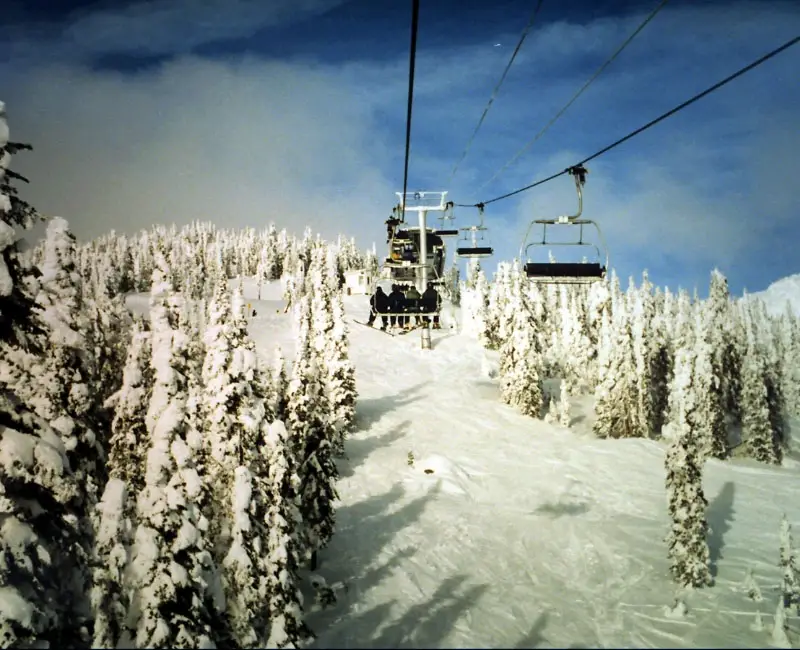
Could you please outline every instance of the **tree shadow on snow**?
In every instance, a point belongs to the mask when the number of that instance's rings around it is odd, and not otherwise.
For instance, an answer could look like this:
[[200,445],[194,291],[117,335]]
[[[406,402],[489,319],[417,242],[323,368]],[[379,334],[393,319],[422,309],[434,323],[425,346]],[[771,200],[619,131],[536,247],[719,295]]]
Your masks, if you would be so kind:
[[365,630],[365,634],[349,647],[359,646],[373,648],[429,647],[444,647],[446,638],[455,628],[459,620],[473,608],[488,589],[488,585],[466,585],[467,576],[457,575],[445,579],[432,596],[410,607],[398,618],[392,620],[391,609],[397,605],[396,601],[379,604],[348,622],[355,628]]
[[576,516],[584,514],[588,511],[590,507],[588,503],[584,502],[554,502],[542,504],[535,509],[535,513],[546,515],[552,518],[557,518],[563,516]]
[[716,577],[718,570],[718,562],[723,558],[722,551],[724,547],[724,535],[730,531],[734,513],[733,507],[735,491],[735,484],[729,481],[725,483],[721,490],[709,505],[707,512],[708,521],[710,529],[708,540],[710,556],[710,568],[712,576]]
[[406,436],[406,431],[410,423],[408,419],[383,433],[355,439],[351,438],[345,442],[345,458],[339,462],[340,477],[345,478],[353,475],[353,470],[364,462],[373,451],[380,447],[386,446]]
[[[385,493],[369,497],[357,503],[339,508],[337,512],[337,529],[327,548],[320,552],[319,573],[337,593],[338,602],[325,610],[310,613],[308,617],[309,626],[321,637],[310,647],[343,647],[370,646],[371,634],[381,620],[381,605],[371,610],[378,621],[354,622],[363,618],[355,613],[355,608],[370,598],[369,592],[378,586],[416,552],[415,546],[411,544],[391,554],[386,553],[386,547],[391,545],[400,531],[417,521],[430,501],[441,491],[435,487],[425,494],[398,507],[406,492],[399,483]],[[338,590],[336,585],[344,585]]]
[[519,640],[515,647],[518,650],[526,650],[538,647],[541,643],[546,641],[542,634],[548,622],[548,612],[545,611],[540,614],[534,622],[531,628],[525,636]]
[[415,394],[425,385],[425,381],[404,389],[395,394],[377,398],[359,398],[356,405],[355,421],[355,425],[358,430],[363,430],[367,429],[380,420],[387,413],[399,409],[412,402],[416,398]]

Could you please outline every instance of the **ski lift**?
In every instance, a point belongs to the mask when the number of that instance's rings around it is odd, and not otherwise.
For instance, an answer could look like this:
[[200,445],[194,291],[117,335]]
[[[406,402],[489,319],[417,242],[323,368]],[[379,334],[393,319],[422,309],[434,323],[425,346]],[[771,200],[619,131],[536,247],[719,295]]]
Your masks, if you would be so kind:
[[[565,215],[552,219],[537,219],[532,221],[527,229],[520,253],[520,258],[525,259],[524,270],[526,275],[531,282],[539,284],[567,285],[572,284],[590,284],[604,279],[608,268],[608,254],[601,229],[594,220],[581,218],[583,203],[582,190],[588,171],[582,165],[569,168],[568,173],[573,176],[578,197],[578,212],[574,215]],[[533,261],[529,256],[529,249],[549,249],[555,247],[592,248],[594,253],[592,261],[585,257],[582,262],[560,262],[553,259],[551,254],[548,262]],[[565,242],[548,240],[548,227],[561,226],[572,229],[578,228],[578,240]],[[530,230],[535,224],[542,227],[542,240],[529,241]],[[596,237],[596,243],[584,240],[584,226],[594,230]]]
[[467,226],[460,229],[464,234],[462,239],[456,249],[456,256],[469,259],[488,257],[493,255],[493,248],[490,246],[485,234],[489,230],[484,225],[483,221],[484,213],[484,204],[478,204],[479,216],[479,221],[478,225]]
[[[415,192],[401,198],[401,202],[393,209],[391,217],[386,221],[388,238],[388,255],[383,264],[383,277],[398,282],[415,282],[422,279],[436,281],[443,277],[446,255],[446,247],[442,238],[451,231],[436,230],[425,226],[425,255],[422,254],[422,226],[407,226],[402,214],[406,211],[414,211],[425,215],[429,211],[445,212],[452,209],[452,202],[446,204],[445,199],[447,192]],[[406,205],[406,197],[411,205]]]

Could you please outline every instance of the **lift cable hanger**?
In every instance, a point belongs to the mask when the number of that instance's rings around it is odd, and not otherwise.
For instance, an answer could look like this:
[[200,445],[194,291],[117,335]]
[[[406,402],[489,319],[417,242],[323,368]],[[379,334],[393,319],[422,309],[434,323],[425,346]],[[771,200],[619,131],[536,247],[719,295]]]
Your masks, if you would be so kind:
[[454,204],[459,207],[475,207],[484,206],[513,196],[534,188],[570,172],[570,169],[584,165],[622,144],[717,90],[737,78],[752,70],[796,44],[800,41],[800,36],[797,36],[746,66],[663,114],[572,166],[524,187],[483,202],[474,204]]
[[666,4],[670,0],[661,0],[658,5],[597,70],[583,85],[561,110],[527,143],[487,181],[476,190],[479,194],[496,179],[510,166],[514,163],[527,151],[557,122],[570,107],[606,69],[627,47],[646,26],[650,23]]

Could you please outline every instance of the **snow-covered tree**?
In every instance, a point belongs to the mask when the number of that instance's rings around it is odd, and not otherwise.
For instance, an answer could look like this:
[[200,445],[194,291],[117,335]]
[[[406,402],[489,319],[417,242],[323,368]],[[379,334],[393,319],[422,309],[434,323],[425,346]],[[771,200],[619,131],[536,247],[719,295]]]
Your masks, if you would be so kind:
[[695,354],[693,349],[685,347],[677,350],[675,363],[674,394],[674,406],[677,417],[673,424],[673,431],[665,459],[667,496],[671,525],[667,540],[672,575],[679,584],[686,587],[700,587],[712,584],[710,569],[710,554],[707,541],[708,525],[706,518],[707,501],[702,490],[701,456],[700,441],[693,425],[693,416],[697,409],[696,394],[692,387],[694,372]]
[[281,347],[276,347],[274,354],[270,377],[268,397],[268,409],[273,419],[276,420],[285,421],[288,395],[288,379],[285,359]]
[[338,478],[338,470],[333,458],[334,451],[329,438],[329,405],[324,393],[318,365],[313,353],[310,334],[311,310],[309,296],[301,296],[296,308],[297,330],[297,340],[296,355],[288,388],[287,423],[291,434],[292,450],[299,463],[298,472],[301,482],[298,493],[299,505],[303,521],[305,547],[309,557],[316,557],[315,552],[327,545],[333,532],[335,516],[334,502],[338,499],[335,483]]
[[739,406],[741,402],[740,395],[741,390],[740,379],[742,375],[740,345],[736,339],[734,311],[730,298],[727,279],[719,270],[713,269],[709,288],[708,307],[710,314],[709,330],[714,357],[714,366],[720,369],[720,388],[723,394],[723,403],[726,412],[730,414],[737,423],[741,417]]
[[800,565],[797,551],[794,547],[793,543],[790,523],[784,513],[781,521],[780,534],[780,555],[779,566],[781,570],[781,585],[780,589],[784,608],[788,615],[793,609],[796,613],[800,607]]
[[775,444],[769,413],[767,389],[764,382],[765,369],[764,360],[760,351],[756,346],[754,339],[750,337],[742,362],[741,393],[741,404],[739,409],[742,423],[742,437],[746,444],[750,456],[759,461],[772,464],[781,464],[781,444]]
[[337,292],[332,299],[332,311],[333,327],[330,333],[330,341],[325,359],[327,392],[329,403],[331,423],[334,429],[334,446],[336,454],[343,454],[346,437],[352,429],[355,419],[355,411],[357,396],[355,377],[355,368],[349,357],[349,345],[348,334],[341,294]]
[[719,360],[713,355],[712,339],[706,310],[700,310],[696,316],[694,352],[694,372],[692,388],[695,393],[696,409],[693,414],[693,426],[697,432],[703,457],[711,456],[721,459],[728,457],[728,442],[723,400],[724,396],[721,387]]
[[157,648],[208,646],[221,636],[219,630],[225,628],[208,585],[214,584],[216,571],[206,535],[209,523],[196,504],[203,490],[203,483],[195,468],[191,450],[187,443],[186,405],[187,401],[186,360],[186,336],[177,328],[182,302],[173,292],[168,278],[170,274],[163,257],[154,273],[150,307],[154,384],[146,421],[149,437],[144,488],[137,496],[135,519],[137,524],[128,572],[132,593],[131,619],[133,642],[138,646]]
[[94,634],[93,647],[116,647],[123,634],[130,604],[124,578],[132,536],[134,496],[144,487],[144,454],[147,443],[147,432],[145,420],[152,382],[150,336],[138,322],[134,328],[123,375],[122,387],[108,399],[107,405],[114,408],[108,465],[109,478],[97,508],[99,516],[94,553],[93,585],[91,593],[94,618]]
[[595,403],[596,419],[592,429],[599,438],[626,438],[641,435],[637,406],[637,384],[636,367],[632,343],[631,324],[624,302],[620,301],[614,314],[608,335],[603,334],[601,344],[610,346],[608,350],[600,350],[600,377],[595,392]]
[[516,407],[525,415],[540,418],[543,405],[541,366],[541,351],[538,344],[537,333],[522,295],[520,274],[512,272],[509,278],[510,284],[504,308],[504,313],[500,319],[504,324],[505,335],[500,348],[500,365],[499,369],[501,398],[505,403]]
[[270,635],[267,641],[268,647],[286,648],[298,646],[300,642],[313,635],[303,620],[302,597],[298,588],[299,580],[297,573],[304,556],[303,542],[297,537],[303,524],[296,503],[300,490],[300,479],[293,464],[289,434],[282,421],[276,421],[269,425],[267,439],[267,464],[269,471],[267,482],[269,487],[266,525],[269,532],[266,550],[266,577],[270,626]]

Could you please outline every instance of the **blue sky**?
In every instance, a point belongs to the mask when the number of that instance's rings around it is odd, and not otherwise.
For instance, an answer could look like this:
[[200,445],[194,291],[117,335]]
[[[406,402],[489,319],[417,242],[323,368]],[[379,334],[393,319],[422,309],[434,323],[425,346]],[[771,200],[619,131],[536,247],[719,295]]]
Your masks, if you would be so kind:
[[[81,239],[112,229],[128,233],[151,224],[210,219],[221,225],[260,227],[271,221],[299,232],[306,223],[327,237],[346,232],[364,245],[384,246],[384,222],[402,185],[410,12],[408,0],[151,0],[147,2],[48,2],[42,0],[6,0],[0,25],[0,82],[13,138],[33,143],[35,152],[18,156],[14,165],[33,180],[25,195],[47,214],[65,216]],[[543,127],[657,4],[657,0],[559,2],[547,0],[469,152],[449,186],[444,186],[515,46],[536,0],[422,0],[409,189],[448,190],[458,204],[487,200],[560,170],[587,156],[800,33],[800,6],[797,2],[673,0],[534,146],[487,187],[479,189]],[[794,47],[695,105],[589,164],[584,214],[602,224],[614,268],[624,279],[647,268],[656,284],[705,289],[710,269],[716,265],[727,275],[734,291],[762,289],[775,279],[800,271],[796,252],[800,223],[795,175],[800,161],[800,46]],[[496,260],[513,258],[530,219],[571,212],[576,202],[571,178],[565,177],[486,208]],[[469,225],[476,212],[459,210],[456,225]]]

